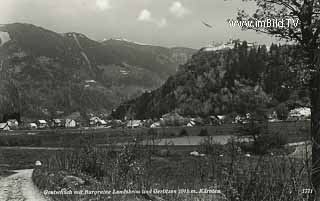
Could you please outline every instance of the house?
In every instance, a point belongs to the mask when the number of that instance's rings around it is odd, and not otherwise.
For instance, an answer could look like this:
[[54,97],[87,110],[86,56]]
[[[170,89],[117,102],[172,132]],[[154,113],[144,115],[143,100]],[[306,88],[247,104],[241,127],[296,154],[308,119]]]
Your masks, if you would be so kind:
[[6,131],[10,130],[10,128],[8,124],[9,123],[0,123],[0,131],[3,130],[1,131]]
[[245,117],[243,116],[238,115],[235,117],[233,122],[232,123],[236,124],[240,123],[241,124],[248,123],[248,116],[250,119],[250,115],[248,112]]
[[61,119],[53,119],[52,124],[53,127],[55,128],[59,128],[63,127],[63,123]]
[[104,120],[100,119],[100,121],[98,121],[98,126],[102,127],[106,127],[107,126],[107,122]]
[[149,127],[154,123],[152,119],[145,119],[147,120],[143,120],[142,125],[143,123],[143,127]]
[[75,128],[77,126],[77,122],[75,120],[71,119],[66,119],[65,123],[65,127],[68,128]]
[[226,119],[227,121],[227,116],[225,115],[217,115],[217,116],[221,123],[225,123]]
[[15,119],[9,119],[7,122],[8,126],[12,129],[17,129],[19,125],[18,121]]
[[222,123],[222,122],[219,118],[218,116],[212,115],[209,117],[209,124],[212,125],[221,125]]
[[94,80],[85,80],[85,83],[93,84],[97,82]]
[[93,127],[99,126],[100,127],[105,127],[107,126],[107,122],[106,121],[101,119],[98,117],[92,117],[91,119],[90,117],[89,124],[92,128]]
[[64,117],[65,120],[74,120],[76,123],[76,127],[81,126],[88,126],[84,123],[86,122],[84,118],[81,116],[80,112],[74,112]]
[[189,123],[191,121],[195,123],[196,126],[204,126],[205,124],[204,118],[203,120],[201,117],[197,117],[195,118],[190,118],[190,121],[186,122]]
[[142,126],[142,121],[140,120],[129,120],[127,124],[127,128],[137,128]]
[[160,122],[156,122],[152,124],[151,124],[150,128],[156,128],[160,127]]
[[43,128],[47,128],[48,126],[48,124],[46,120],[39,120],[37,121],[38,127],[38,128],[43,129]]
[[311,115],[311,109],[306,107],[302,107],[300,108],[296,108],[290,111],[288,116],[288,120],[303,120],[310,119]]
[[92,126],[98,126],[98,123],[102,120],[98,117],[91,117],[89,121],[89,125]]
[[190,121],[187,125],[187,127],[192,127],[196,126],[196,123],[194,121]]
[[28,123],[28,128],[32,130],[35,129],[39,128],[38,127],[36,123],[30,123],[29,125]]

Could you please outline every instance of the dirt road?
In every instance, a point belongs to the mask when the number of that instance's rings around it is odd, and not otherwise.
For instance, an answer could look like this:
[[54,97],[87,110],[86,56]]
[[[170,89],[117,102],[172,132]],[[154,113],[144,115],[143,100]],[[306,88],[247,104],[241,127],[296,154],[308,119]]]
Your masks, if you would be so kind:
[[48,199],[44,197],[38,189],[33,183],[31,178],[33,169],[27,169],[25,170],[19,170],[15,171],[16,173],[7,177],[0,179],[0,200],[3,201],[49,201]]

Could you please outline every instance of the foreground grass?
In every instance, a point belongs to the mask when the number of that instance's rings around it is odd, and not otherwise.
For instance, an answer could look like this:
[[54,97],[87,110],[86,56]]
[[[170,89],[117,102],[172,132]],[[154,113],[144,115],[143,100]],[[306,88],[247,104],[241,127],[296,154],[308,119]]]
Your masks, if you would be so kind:
[[[281,154],[275,156],[265,155],[248,157],[238,150],[236,144],[230,143],[225,146],[210,144],[199,146],[198,151],[206,155],[202,157],[195,157],[185,153],[167,149],[159,150],[152,146],[139,146],[135,144],[125,145],[120,152],[104,148],[96,148],[89,144],[85,147],[70,151],[60,152],[44,161],[43,167],[34,171],[33,179],[41,190],[60,190],[64,188],[74,190],[122,190],[127,189],[134,190],[165,189],[187,189],[191,190],[208,189],[214,189],[222,191],[216,194],[200,194],[180,193],[151,195],[147,193],[126,195],[57,195],[51,196],[54,201],[77,200],[158,200],[164,199],[168,201],[185,200],[209,200],[254,201],[260,200],[269,201],[303,201],[307,195],[302,193],[303,189],[308,188],[309,180],[308,161],[303,161],[299,159],[293,159]],[[84,183],[80,185],[69,185],[62,181],[68,174],[84,179]],[[157,196],[156,199],[151,199],[150,196]]]
[[34,168],[35,161],[40,160],[40,161],[44,161],[46,160],[59,151],[44,150],[36,150],[14,149],[4,149],[0,148],[0,168],[1,166],[3,170],[9,169],[7,170],[27,169]]

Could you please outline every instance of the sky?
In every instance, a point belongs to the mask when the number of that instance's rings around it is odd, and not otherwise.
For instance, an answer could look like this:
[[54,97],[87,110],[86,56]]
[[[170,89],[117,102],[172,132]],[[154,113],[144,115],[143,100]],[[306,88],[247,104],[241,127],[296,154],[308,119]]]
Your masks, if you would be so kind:
[[[251,12],[255,10],[255,5],[251,2],[244,2],[240,0],[0,0],[0,24],[5,24],[17,22],[34,24],[59,33],[74,32],[82,33],[95,40],[99,40],[114,38],[124,38],[142,43],[171,47],[181,46],[185,47],[198,48],[207,46],[213,42],[224,42],[230,39],[239,39],[260,44],[269,44],[275,41],[275,39],[265,35],[256,33],[252,31],[243,31],[238,28],[232,28],[227,21],[229,19],[235,19],[238,9],[245,9]],[[212,26],[213,28],[206,27],[203,23],[204,22]]]

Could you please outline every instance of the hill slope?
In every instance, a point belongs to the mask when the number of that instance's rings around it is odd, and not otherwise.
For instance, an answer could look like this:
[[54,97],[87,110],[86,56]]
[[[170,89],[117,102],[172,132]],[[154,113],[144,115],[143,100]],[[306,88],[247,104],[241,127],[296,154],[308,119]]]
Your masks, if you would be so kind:
[[203,116],[233,113],[242,113],[251,112],[259,103],[265,107],[274,107],[283,102],[290,108],[300,104],[308,104],[307,92],[296,87],[297,86],[296,79],[297,73],[288,67],[289,63],[295,58],[296,51],[294,47],[272,45],[269,52],[265,46],[257,46],[249,47],[246,42],[236,42],[234,48],[215,51],[207,51],[204,48],[194,55],[186,64],[182,66],[177,74],[170,77],[162,87],[149,93],[147,92],[142,95],[123,104],[112,113],[115,118],[121,118],[132,116],[139,119],[158,118],[162,115],[171,111],[175,111],[184,116]]
[[158,87],[171,75],[175,73],[178,66],[186,62],[195,51],[191,49],[181,49],[139,45],[132,42],[111,40],[102,42],[95,41],[80,33],[68,33],[62,34],[29,24],[14,23],[16,24],[0,25],[0,83],[0,114],[19,112],[24,116],[35,117],[52,115],[57,111],[68,113],[75,111],[80,111],[84,113],[95,112],[106,113],[122,101],[138,94],[146,90],[150,90]]

